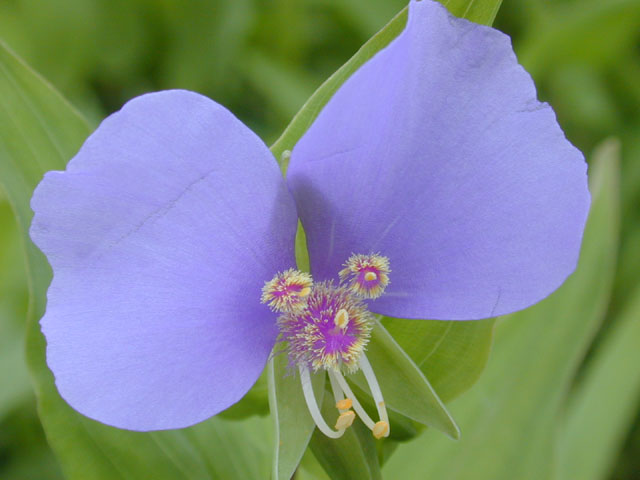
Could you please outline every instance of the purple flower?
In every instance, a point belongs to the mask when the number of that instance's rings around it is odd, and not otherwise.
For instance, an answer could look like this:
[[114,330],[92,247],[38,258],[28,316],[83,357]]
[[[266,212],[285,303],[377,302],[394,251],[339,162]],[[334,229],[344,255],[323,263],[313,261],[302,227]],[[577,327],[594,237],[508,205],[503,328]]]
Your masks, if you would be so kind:
[[[339,371],[361,368],[371,378],[364,350],[371,325],[371,312],[403,318],[476,319],[505,314],[531,305],[554,291],[575,268],[589,203],[584,157],[564,137],[549,106],[538,102],[531,78],[516,62],[508,37],[495,30],[452,17],[439,4],[425,0],[411,3],[408,25],[399,37],[356,72],[333,97],[293,150],[286,181],[265,144],[223,107],[196,93],[176,90],[138,96],[110,117],[90,136],[64,172],[49,172],[34,193],[31,237],[49,258],[54,274],[42,327],[47,339],[47,358],[61,395],[79,412],[105,423],[126,429],[149,430],[186,427],[218,413],[239,400],[258,378],[280,332],[289,342],[289,357],[299,368],[304,382],[311,368],[328,370],[335,389],[345,393],[339,432],[353,420],[350,393]],[[306,230],[312,277],[295,271],[294,240],[298,216]],[[372,427],[377,436],[388,434],[388,426],[378,422]],[[279,318],[261,300],[281,312]]]

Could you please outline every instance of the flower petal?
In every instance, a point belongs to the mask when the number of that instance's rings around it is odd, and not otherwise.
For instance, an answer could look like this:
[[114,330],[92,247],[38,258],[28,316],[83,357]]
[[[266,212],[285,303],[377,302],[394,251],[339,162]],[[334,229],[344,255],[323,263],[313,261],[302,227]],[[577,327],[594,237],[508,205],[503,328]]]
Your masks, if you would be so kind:
[[134,430],[150,430],[184,427],[214,415],[239,400],[259,377],[277,335],[275,316],[260,301],[261,287],[275,272],[294,265],[293,245],[297,220],[294,204],[273,158],[264,143],[223,107],[200,95],[185,91],[168,91],[137,97],[104,121],[89,138],[64,172],[49,172],[37,188],[31,204],[35,214],[30,235],[50,261],[55,276],[49,289],[47,311],[41,322],[47,341],[47,360],[62,396],[78,411],[103,423]]
[[503,314],[529,306],[555,290],[575,268],[589,202],[584,159],[565,138],[550,107],[537,101],[534,83],[518,64],[507,36],[493,29],[453,17],[442,6],[429,0],[411,2],[407,27],[401,35],[354,74],[333,97],[292,152],[288,178],[306,234],[314,279],[334,277],[351,253],[378,253],[390,259],[391,273],[388,291],[370,307],[378,313],[408,318],[474,319]]

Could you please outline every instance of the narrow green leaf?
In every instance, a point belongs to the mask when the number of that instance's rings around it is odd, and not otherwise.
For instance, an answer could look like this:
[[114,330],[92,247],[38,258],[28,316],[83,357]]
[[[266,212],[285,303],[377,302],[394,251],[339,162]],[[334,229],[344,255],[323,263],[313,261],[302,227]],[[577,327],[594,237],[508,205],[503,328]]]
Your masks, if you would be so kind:
[[455,398],[472,386],[480,376],[487,362],[491,348],[495,319],[465,322],[455,321],[415,320],[398,319],[386,317],[382,322],[391,335],[422,371],[442,400],[447,402]]
[[448,8],[451,13],[459,17],[467,19],[477,23],[488,25],[492,25],[503,0],[437,0]]
[[[380,323],[376,323],[371,335],[366,354],[369,359],[381,388],[384,399],[388,408],[421,423],[439,430],[455,439],[459,438],[460,432],[455,422],[423,373]],[[349,378],[364,391],[368,391],[367,381],[361,371]]]
[[[283,353],[274,355],[267,365],[269,390],[269,400],[275,436],[274,443],[274,453],[272,465],[272,480],[289,480],[295,471],[306,449],[315,428],[315,424],[308,410],[303,394],[299,376],[287,371],[288,365],[288,356]],[[325,373],[312,375],[312,383],[318,404],[322,405],[324,391]]]
[[32,390],[31,384],[24,354],[24,321],[27,297],[27,288],[22,249],[21,238],[16,226],[13,214],[10,207],[0,193],[0,293],[0,350],[0,420],[13,408],[30,397]]
[[[28,228],[32,214],[28,204],[34,187],[47,170],[64,168],[65,163],[77,150],[89,131],[86,123],[72,107],[44,81],[11,53],[4,45],[0,43],[0,183],[14,209],[26,248],[31,297],[27,336],[27,359],[36,389],[39,411],[49,441],[69,479],[94,479],[110,480],[140,478],[168,479],[264,478],[268,473],[269,449],[268,420],[254,417],[242,423],[213,419],[189,429],[148,434],[124,431],[102,425],[76,413],[59,396],[45,361],[45,340],[40,331],[38,321],[44,311],[46,290],[52,275],[45,258],[28,239]],[[247,448],[253,453],[250,457],[242,454]]]
[[590,175],[593,202],[585,233],[579,265],[575,273],[555,293],[531,308],[502,318],[498,321],[494,349],[484,374],[474,388],[451,404],[451,409],[461,426],[462,439],[455,445],[427,430],[421,437],[406,445],[400,445],[385,467],[397,478],[420,478],[492,480],[536,480],[552,478],[556,436],[565,398],[575,374],[604,315],[608,304],[616,262],[619,212],[618,163],[600,150],[595,156]]
[[571,396],[567,411],[566,423],[560,435],[558,449],[558,480],[591,480],[606,479],[637,413],[637,407],[640,397],[640,289],[636,289],[635,295],[631,303],[618,318],[591,360],[581,383]]
[[[565,422],[558,439],[557,480],[595,480],[608,478],[609,474],[625,436],[632,427],[640,397],[640,288],[636,287],[630,303],[614,321],[612,326],[589,361],[578,385],[572,392],[567,402]],[[619,154],[619,146],[615,142],[605,145],[603,154],[612,156],[614,164]]]
[[310,450],[309,448],[303,457],[295,475],[295,480],[331,480],[321,465]]
[[14,407],[31,397],[31,386],[29,376],[24,357],[24,336],[22,330],[9,325],[8,319],[0,317],[0,421]]
[[[357,53],[325,81],[304,104],[292,120],[278,140],[271,146],[271,150],[279,162],[282,158],[283,151],[291,150],[304,133],[311,125],[322,109],[337,90],[356,70],[380,50],[389,44],[403,29],[406,24],[407,16],[407,8],[405,8],[392,19],[387,25],[364,44]],[[281,165],[284,173],[288,163],[288,158]]]
[[[375,440],[370,431],[358,418],[351,427],[347,429],[342,437],[338,439],[330,439],[317,430],[313,434],[310,444],[311,451],[332,480],[356,480],[364,479],[381,480],[382,476],[379,465]],[[330,424],[337,418],[337,410],[333,402],[332,394],[325,393],[321,412]]]

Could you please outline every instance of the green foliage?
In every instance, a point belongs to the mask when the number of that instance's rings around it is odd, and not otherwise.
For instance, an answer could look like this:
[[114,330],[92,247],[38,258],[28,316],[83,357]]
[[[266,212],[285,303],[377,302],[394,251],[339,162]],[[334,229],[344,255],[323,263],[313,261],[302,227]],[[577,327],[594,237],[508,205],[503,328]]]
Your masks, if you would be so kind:
[[558,445],[557,478],[561,480],[579,479],[584,480],[593,480],[605,478],[613,463],[625,437],[630,429],[629,418],[633,418],[640,394],[640,299],[640,290],[638,290],[628,306],[618,317],[589,362],[578,386],[568,399],[567,411]]
[[27,295],[23,270],[22,249],[12,211],[6,200],[0,198],[0,230],[6,234],[0,238],[0,292],[5,292],[0,297],[0,421],[14,407],[25,401],[31,396],[31,386],[28,373],[24,359],[23,337],[24,333],[20,320],[26,313]]
[[491,348],[495,319],[488,319],[470,322],[423,320],[411,320],[391,318],[384,318],[384,325],[395,340],[422,371],[442,400],[447,401],[454,399],[473,385],[485,367]]
[[[269,399],[275,434],[272,476],[273,480],[287,480],[293,475],[308,445],[315,426],[314,422],[309,413],[303,395],[299,377],[294,376],[292,372],[287,371],[288,359],[284,352],[278,352],[267,366],[269,381]],[[311,380],[318,404],[322,406],[324,393],[325,375],[314,375]]]
[[448,8],[451,13],[462,18],[466,18],[477,23],[491,25],[495,18],[502,3],[502,0],[491,0],[487,1],[477,0],[438,0]]
[[[384,327],[378,323],[373,329],[367,351],[367,356],[371,363],[381,388],[387,408],[425,425],[430,426],[445,433],[453,439],[459,438],[460,432],[458,427],[429,382],[420,369],[404,351]],[[362,372],[358,372],[351,380],[362,390],[367,391],[367,383]]]
[[[317,430],[314,433],[310,443],[310,449],[321,464],[331,479],[336,480],[366,479],[381,480],[382,476],[378,462],[375,441],[367,427],[358,419],[351,428],[347,429],[342,437],[336,440],[330,439]],[[324,398],[321,411],[325,418],[335,415],[336,409],[331,395],[327,394]]]

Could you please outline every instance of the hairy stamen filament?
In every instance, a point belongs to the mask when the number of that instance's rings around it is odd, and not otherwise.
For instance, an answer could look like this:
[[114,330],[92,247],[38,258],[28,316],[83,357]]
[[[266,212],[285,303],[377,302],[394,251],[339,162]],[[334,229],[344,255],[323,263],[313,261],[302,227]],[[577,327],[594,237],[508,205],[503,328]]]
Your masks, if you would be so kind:
[[[328,437],[336,439],[341,437],[344,433],[346,428],[351,424],[345,425],[339,420],[337,424],[343,427],[343,428],[334,431],[325,421],[321,414],[320,410],[316,401],[311,381],[309,369],[303,365],[298,366],[304,397],[309,411],[316,425],[321,432]],[[334,390],[334,397],[336,394]]]
[[335,428],[338,430],[345,429],[352,425],[352,424],[355,419],[355,414],[351,409],[353,403],[351,399],[344,397],[344,393],[335,379],[335,378],[329,375],[329,379],[336,404],[336,408],[339,410],[340,414],[336,423]]
[[367,380],[369,388],[372,394],[380,419],[372,430],[373,433],[376,438],[388,437],[390,430],[389,419],[382,393],[372,368],[368,359],[365,354],[362,354],[359,360],[360,367]]
[[382,393],[372,368],[365,354],[362,353],[359,360],[359,365],[366,379],[377,409],[380,420],[378,422],[374,422],[364,409],[357,399],[346,381],[340,372],[329,370],[328,373],[335,396],[335,384],[337,383],[342,392],[341,396],[345,394],[348,398],[352,400],[354,410],[377,439],[388,436],[390,432],[390,428],[388,415]]
[[353,404],[353,408],[357,414],[369,429],[373,430],[375,423],[367,413],[361,405],[355,396],[353,392],[340,372],[336,371],[328,370],[328,373],[330,378],[333,376],[341,389],[346,394],[348,398],[352,399]]

